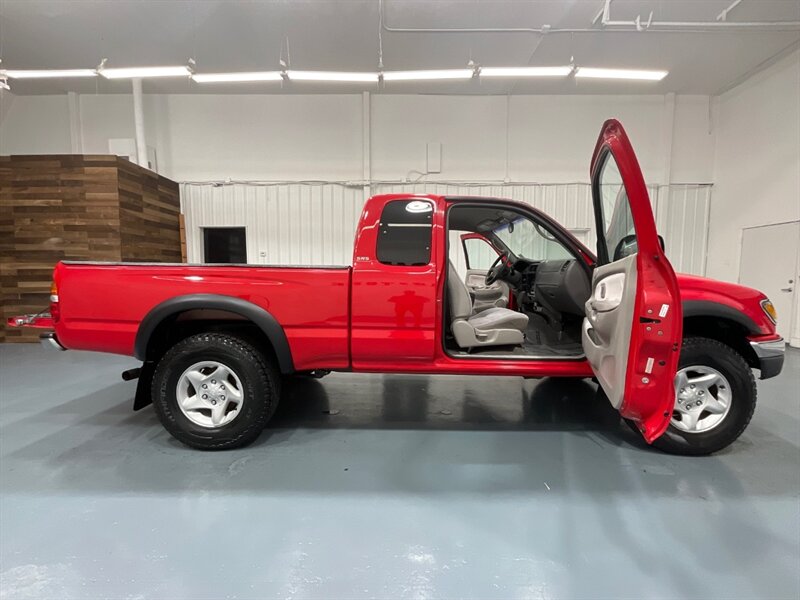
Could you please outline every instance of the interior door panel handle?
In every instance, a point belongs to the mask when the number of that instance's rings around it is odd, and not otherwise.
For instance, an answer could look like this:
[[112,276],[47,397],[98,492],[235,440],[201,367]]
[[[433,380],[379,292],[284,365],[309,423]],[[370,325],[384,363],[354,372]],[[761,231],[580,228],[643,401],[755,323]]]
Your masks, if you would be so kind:
[[590,307],[593,311],[598,312],[607,312],[612,310],[618,307],[621,301],[621,297],[616,299],[598,300],[592,300],[590,303]]
[[589,305],[592,311],[601,312],[607,312],[616,308],[620,305],[623,298],[625,286],[625,273],[615,273],[604,278],[596,283]]

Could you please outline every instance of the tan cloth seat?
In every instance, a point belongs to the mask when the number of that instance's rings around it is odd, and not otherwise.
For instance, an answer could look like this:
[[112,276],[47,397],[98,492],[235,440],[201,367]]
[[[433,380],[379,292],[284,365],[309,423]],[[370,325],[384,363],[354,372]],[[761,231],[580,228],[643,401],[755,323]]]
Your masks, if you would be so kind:
[[460,348],[469,348],[481,346],[522,345],[524,338],[523,332],[528,324],[528,318],[525,314],[505,308],[489,308],[473,315],[473,303],[466,286],[459,276],[453,264],[449,262],[447,285],[451,314],[451,330]]
[[507,307],[510,295],[510,289],[507,283],[501,280],[496,281],[490,286],[485,286],[485,279],[486,271],[476,270],[468,270],[465,281],[468,290],[473,299],[473,314],[476,314],[484,310],[497,307],[502,308]]

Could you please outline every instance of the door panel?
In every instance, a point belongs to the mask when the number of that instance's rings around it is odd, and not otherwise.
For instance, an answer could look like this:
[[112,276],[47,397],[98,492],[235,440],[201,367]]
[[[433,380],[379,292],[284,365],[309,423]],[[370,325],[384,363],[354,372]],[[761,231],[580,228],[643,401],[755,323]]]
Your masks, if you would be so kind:
[[583,348],[600,384],[614,407],[625,417],[635,421],[648,443],[660,436],[669,425],[675,400],[674,379],[677,368],[682,332],[682,314],[679,291],[675,274],[660,245],[647,190],[638,162],[625,132],[619,122],[611,120],[604,124],[592,159],[591,176],[597,235],[598,266],[593,276],[592,293],[587,303],[582,335]]
[[351,355],[353,368],[367,370],[390,361],[397,366],[431,362],[436,352],[437,284],[440,271],[437,267],[442,259],[440,252],[443,242],[434,245],[434,226],[441,221],[442,215],[436,214],[433,202],[426,198],[390,198],[378,214],[363,213],[359,229],[352,276],[351,317]]
[[584,351],[611,403],[618,410],[622,407],[635,303],[637,279],[636,257],[630,256],[622,260],[599,267],[594,271],[591,297],[586,303],[586,316],[584,320],[582,334]]

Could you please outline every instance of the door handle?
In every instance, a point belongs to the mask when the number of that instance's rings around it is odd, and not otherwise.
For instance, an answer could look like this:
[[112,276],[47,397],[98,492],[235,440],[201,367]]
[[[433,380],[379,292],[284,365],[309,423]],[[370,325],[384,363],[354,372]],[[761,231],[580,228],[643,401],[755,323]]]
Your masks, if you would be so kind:
[[622,299],[619,297],[615,297],[617,298],[591,300],[589,304],[592,311],[597,312],[608,312],[617,308],[620,304]]
[[792,287],[789,287],[785,288],[781,288],[780,291],[785,292],[792,292],[793,290],[793,288]]

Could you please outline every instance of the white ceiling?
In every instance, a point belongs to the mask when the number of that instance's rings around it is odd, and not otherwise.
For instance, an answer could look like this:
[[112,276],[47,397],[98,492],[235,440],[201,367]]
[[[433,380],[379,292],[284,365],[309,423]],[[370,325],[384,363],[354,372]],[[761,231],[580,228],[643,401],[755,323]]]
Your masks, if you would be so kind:
[[[3,69],[93,68],[106,56],[110,67],[184,64],[193,56],[198,72],[277,70],[284,39],[288,39],[292,69],[374,71],[378,68],[380,17],[378,0],[285,0],[239,2],[216,0],[0,0],[0,56]],[[596,25],[596,31],[569,33],[419,33],[381,32],[385,70],[461,68],[471,59],[490,66],[565,65],[574,56],[575,63],[583,66],[669,70],[669,75],[661,82],[630,82],[564,79],[542,80],[386,83],[380,89],[388,93],[503,94],[570,93],[716,93],[799,40],[800,31],[783,28],[753,30],[697,31],[603,31]],[[543,27],[589,29],[604,0],[385,0],[385,25],[394,28],[538,28]],[[374,85],[299,83],[205,84],[173,79],[144,81],[146,93],[315,93],[381,91]],[[612,20],[646,19],[652,10],[654,21],[713,21],[733,0],[614,0],[611,6]],[[11,81],[15,95],[75,92],[85,93],[130,93],[130,82],[97,78],[88,80]],[[800,0],[744,0],[729,14],[728,22],[800,21]]]

